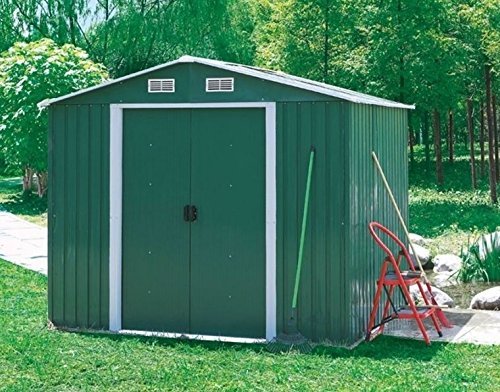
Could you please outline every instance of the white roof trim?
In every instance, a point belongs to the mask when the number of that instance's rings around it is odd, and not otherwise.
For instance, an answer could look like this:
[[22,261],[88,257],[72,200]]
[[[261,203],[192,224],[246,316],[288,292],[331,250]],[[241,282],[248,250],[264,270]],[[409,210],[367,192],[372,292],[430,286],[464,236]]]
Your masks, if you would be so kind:
[[415,105],[409,105],[396,102],[338,87],[283,73],[254,67],[214,60],[189,56],[182,56],[179,59],[159,65],[106,82],[99,85],[80,90],[57,98],[49,99],[40,102],[39,107],[46,107],[54,103],[64,100],[111,85],[180,63],[196,63],[205,65],[266,80],[277,83],[294,87],[332,97],[356,103],[388,107],[410,109],[415,109]]

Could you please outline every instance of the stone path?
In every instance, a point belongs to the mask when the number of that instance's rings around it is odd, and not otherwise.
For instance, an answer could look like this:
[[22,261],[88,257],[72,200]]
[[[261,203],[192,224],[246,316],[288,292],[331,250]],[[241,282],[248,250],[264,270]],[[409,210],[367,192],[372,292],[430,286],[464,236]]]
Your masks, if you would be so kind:
[[[445,312],[448,319],[453,324],[453,328],[442,328],[443,337],[438,337],[432,325],[425,320],[427,328],[431,341],[435,341],[459,343],[487,344],[490,345],[495,344],[500,345],[500,311],[483,311],[468,309],[447,309]],[[401,337],[423,340],[422,336],[414,320],[396,320],[387,324],[384,334]]]
[[47,229],[23,220],[10,213],[4,211],[0,211],[0,258],[31,270],[47,275]]

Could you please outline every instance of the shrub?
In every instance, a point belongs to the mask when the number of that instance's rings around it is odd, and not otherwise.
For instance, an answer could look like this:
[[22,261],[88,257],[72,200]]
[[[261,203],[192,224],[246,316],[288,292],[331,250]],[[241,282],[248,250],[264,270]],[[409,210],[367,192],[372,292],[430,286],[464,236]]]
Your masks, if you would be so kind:
[[0,139],[2,151],[8,169],[24,172],[24,190],[31,190],[31,179],[36,173],[40,197],[45,193],[47,176],[47,134],[48,120],[47,111],[42,111],[36,106],[42,100],[59,96],[100,83],[107,78],[107,71],[103,66],[92,62],[84,51],[72,45],[67,44],[60,47],[47,38],[31,43],[16,43],[7,51],[0,55]]

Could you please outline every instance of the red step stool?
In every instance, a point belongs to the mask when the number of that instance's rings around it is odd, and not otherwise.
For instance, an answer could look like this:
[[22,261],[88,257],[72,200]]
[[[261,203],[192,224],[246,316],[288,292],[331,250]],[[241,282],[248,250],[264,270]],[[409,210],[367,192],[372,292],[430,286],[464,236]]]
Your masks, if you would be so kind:
[[[429,346],[430,340],[423,320],[430,317],[438,335],[443,336],[438,322],[447,327],[451,327],[442,310],[437,304],[432,294],[429,282],[422,282],[422,273],[416,270],[407,248],[397,236],[378,222],[370,222],[369,228],[370,233],[377,244],[387,255],[383,262],[380,275],[377,281],[377,289],[374,298],[367,331],[366,341],[370,341],[383,332],[385,324],[395,319],[415,319],[425,341]],[[400,248],[397,259],[388,247],[380,237],[378,232],[382,232]],[[424,301],[424,305],[420,306],[416,305],[409,290],[409,286],[416,284]],[[392,300],[392,296],[396,287],[399,289],[407,306],[397,309]],[[379,323],[375,324],[378,309],[383,291],[387,298],[384,306],[382,319]],[[408,270],[400,271],[401,260],[405,258]],[[423,284],[427,285],[430,298],[424,292]]]

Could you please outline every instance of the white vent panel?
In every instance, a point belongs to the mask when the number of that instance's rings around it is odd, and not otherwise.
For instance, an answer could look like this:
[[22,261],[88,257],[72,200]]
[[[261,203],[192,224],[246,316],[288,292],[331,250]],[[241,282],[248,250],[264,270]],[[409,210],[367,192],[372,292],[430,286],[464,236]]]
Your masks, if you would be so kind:
[[175,92],[175,79],[149,79],[148,82],[148,92],[151,93],[171,93]]
[[206,92],[233,92],[234,90],[234,78],[207,78],[206,81]]

